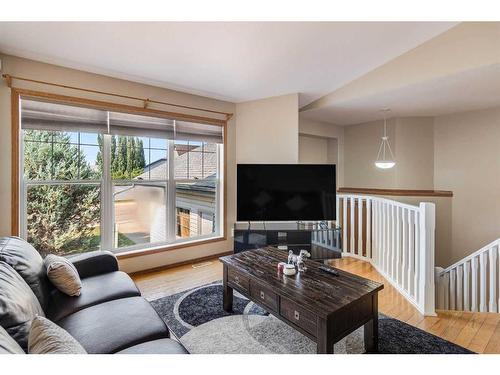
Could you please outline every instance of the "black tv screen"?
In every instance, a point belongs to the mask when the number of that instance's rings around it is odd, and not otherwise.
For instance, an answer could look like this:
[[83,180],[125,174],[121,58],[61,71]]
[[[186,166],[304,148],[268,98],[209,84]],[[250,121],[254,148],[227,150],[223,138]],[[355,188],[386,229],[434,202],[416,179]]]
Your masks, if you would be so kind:
[[287,164],[237,164],[237,221],[305,221],[336,220],[336,180],[335,165]]

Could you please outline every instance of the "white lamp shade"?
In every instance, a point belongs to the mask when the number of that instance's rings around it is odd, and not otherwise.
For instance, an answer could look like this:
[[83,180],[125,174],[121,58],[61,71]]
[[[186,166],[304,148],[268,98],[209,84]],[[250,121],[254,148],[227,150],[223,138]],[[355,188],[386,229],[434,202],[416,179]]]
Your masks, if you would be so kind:
[[376,161],[375,164],[376,167],[382,169],[389,169],[395,166],[396,163],[393,161]]

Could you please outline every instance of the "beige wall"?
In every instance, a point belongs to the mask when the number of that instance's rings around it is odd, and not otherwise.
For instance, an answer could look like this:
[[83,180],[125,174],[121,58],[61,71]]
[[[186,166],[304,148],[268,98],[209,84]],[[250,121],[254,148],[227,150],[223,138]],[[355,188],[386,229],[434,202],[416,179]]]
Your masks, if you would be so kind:
[[[340,186],[349,187],[386,188],[393,188],[396,184],[396,168],[383,170],[375,167],[374,163],[376,159],[383,133],[383,121],[376,121],[357,125],[347,126],[344,129],[344,184]],[[395,143],[395,120],[388,120],[387,125],[387,133],[393,151],[397,158],[398,152],[397,146]]]
[[236,104],[236,145],[236,157],[237,163],[297,163],[299,159],[298,128],[298,94],[286,95]]
[[344,172],[344,127],[329,123],[311,120],[299,115],[299,130],[300,136],[307,136],[320,137],[327,140],[327,163],[336,164],[337,178],[337,186],[343,186]]
[[328,163],[328,140],[327,138],[304,135],[299,135],[299,163],[308,164],[324,164]]
[[449,190],[453,192],[453,198],[421,198],[395,199],[414,204],[423,201],[436,202],[437,221],[436,232],[436,265],[447,266],[470,254],[490,242],[500,237],[500,107],[490,109],[460,113],[432,118],[402,118],[389,121],[388,134],[394,151],[397,164],[393,169],[385,171],[377,169],[373,164],[380,141],[382,122],[368,123],[344,127],[344,144],[345,186],[352,187]]
[[339,144],[338,139],[334,138],[331,138],[327,139],[327,162],[331,164],[336,164],[338,169],[339,159]]
[[345,168],[344,177],[344,186],[350,187],[409,189],[433,189],[433,169],[434,157],[433,134],[433,119],[428,117],[408,117],[387,120],[387,135],[396,160],[396,167],[384,170],[375,167],[374,163],[377,157],[383,133],[383,121],[377,121],[344,127],[344,164]]
[[397,149],[396,158],[397,164],[395,168],[396,175],[395,188],[402,189],[424,189],[432,190],[434,177],[433,168],[434,162],[433,119],[428,117],[416,117],[408,118],[396,119],[396,132],[395,144]]
[[444,190],[452,190],[454,195],[452,199],[452,242],[450,258],[450,263],[457,261],[490,242],[500,237],[500,107],[491,109],[468,112],[436,117],[434,129],[434,151],[435,155],[434,182],[435,189]]
[[[191,106],[197,106],[227,112],[235,112],[236,108],[233,103],[221,101],[127,81],[37,62],[5,55],[0,55],[3,64],[2,73],[42,80],[141,97],[171,102]],[[228,216],[226,232],[228,236],[227,241],[169,251],[120,261],[120,267],[124,270],[129,272],[151,268],[233,250],[233,240],[230,236],[232,226],[235,219],[235,181],[236,147],[235,118],[228,123],[227,144],[227,160],[228,164],[227,189]],[[0,219],[0,235],[10,235],[11,179],[11,147],[12,139],[10,129],[11,125],[10,92],[3,79],[0,83],[0,170],[3,178],[0,182],[0,205],[4,213]],[[33,84],[26,86],[16,82],[17,86],[24,87],[61,94],[111,101],[109,97],[44,86]],[[124,104],[137,105],[137,102],[113,98],[112,101]],[[156,107],[161,110],[166,107]],[[294,149],[297,154],[298,147]],[[199,115],[204,114],[192,112]]]

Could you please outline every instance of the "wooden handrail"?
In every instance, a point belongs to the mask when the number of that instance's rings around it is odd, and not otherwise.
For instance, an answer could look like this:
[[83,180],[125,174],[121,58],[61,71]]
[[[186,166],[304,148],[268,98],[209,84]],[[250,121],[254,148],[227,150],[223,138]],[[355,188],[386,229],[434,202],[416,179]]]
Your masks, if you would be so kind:
[[429,190],[417,190],[395,189],[388,189],[366,188],[362,188],[342,187],[337,190],[338,193],[344,193],[367,194],[373,195],[394,196],[418,196],[441,197],[453,197],[453,191]]

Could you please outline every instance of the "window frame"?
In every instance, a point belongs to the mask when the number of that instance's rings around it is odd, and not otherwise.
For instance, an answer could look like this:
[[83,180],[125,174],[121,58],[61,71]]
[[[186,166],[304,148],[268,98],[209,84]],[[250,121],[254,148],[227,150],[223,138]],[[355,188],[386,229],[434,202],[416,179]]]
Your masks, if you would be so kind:
[[[215,180],[219,186],[216,190],[216,217],[220,218],[215,222],[216,230],[215,234],[200,236],[164,243],[140,244],[124,248],[123,252],[116,252],[117,258],[126,258],[155,253],[186,247],[227,240],[227,186],[226,182],[227,168],[227,119],[218,119],[180,113],[170,112],[115,103],[16,88],[11,88],[11,116],[12,120],[11,129],[12,136],[11,185],[11,235],[26,237],[26,222],[25,211],[27,187],[23,182],[23,170],[24,164],[22,148],[23,142],[23,132],[21,128],[21,99],[30,99],[99,109],[107,111],[121,112],[149,116],[163,117],[171,119],[192,121],[204,124],[221,126],[223,130],[223,140],[222,147],[217,147],[217,156],[219,164],[218,174]],[[110,142],[103,142],[103,169],[100,181],[96,180],[74,180],[56,181],[53,185],[73,183],[91,184],[100,186],[102,196],[112,193],[113,186],[117,182],[127,182],[123,180],[112,180],[105,169],[110,167],[106,160],[110,151]],[[193,182],[193,179],[175,180],[167,178],[167,213],[167,239],[175,238],[176,230],[176,220],[175,199],[171,199],[170,195],[178,182]],[[104,249],[108,249],[108,244],[112,243],[113,231],[103,230],[103,221],[114,216],[113,199],[101,204],[101,243]],[[168,154],[169,169],[173,167],[173,140],[169,140]],[[145,184],[153,181],[140,181]],[[105,190],[111,188],[111,192]],[[115,250],[112,246],[109,250]]]

